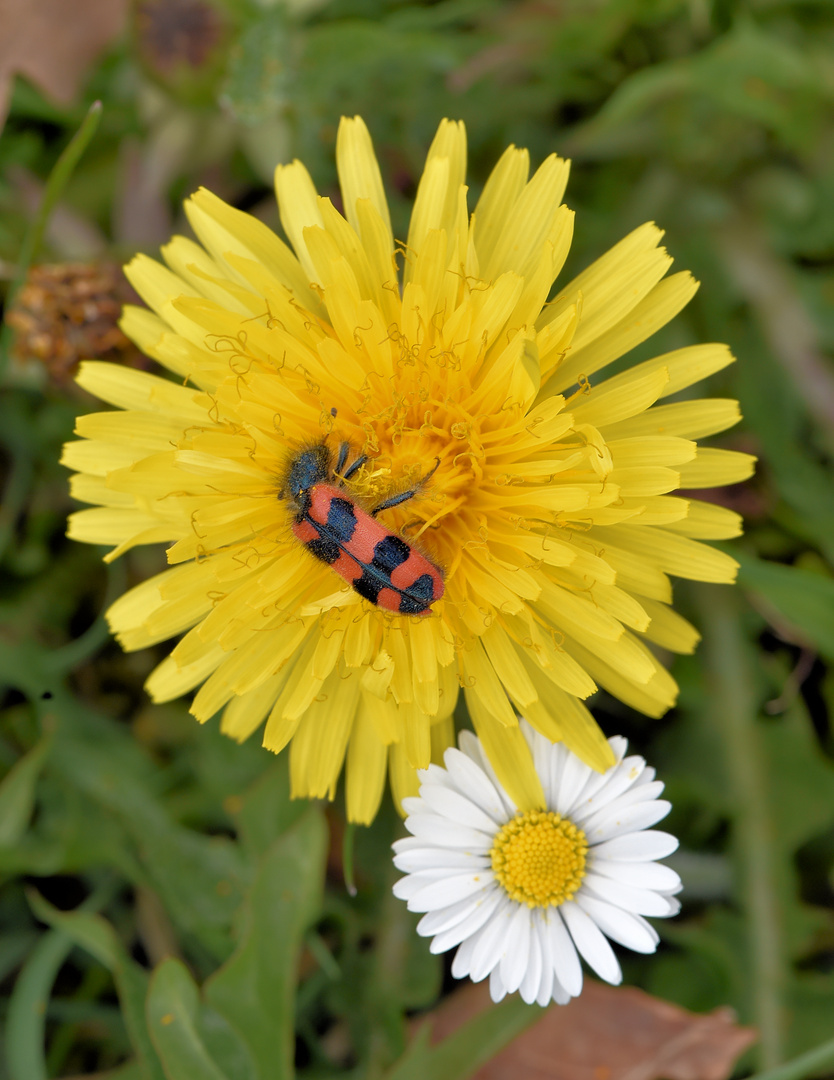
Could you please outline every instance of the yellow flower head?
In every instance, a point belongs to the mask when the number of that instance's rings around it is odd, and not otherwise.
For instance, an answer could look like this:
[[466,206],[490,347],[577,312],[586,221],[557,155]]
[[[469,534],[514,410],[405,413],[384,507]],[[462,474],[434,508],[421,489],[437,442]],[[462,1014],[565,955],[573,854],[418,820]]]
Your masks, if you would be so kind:
[[[653,716],[674,704],[676,684],[645,643],[691,652],[698,633],[671,609],[670,576],[731,582],[737,564],[700,541],[738,535],[738,515],[670,492],[732,483],[750,475],[750,456],[697,446],[694,439],[725,429],[739,418],[736,402],[709,399],[655,404],[732,362],[725,345],[684,347],[607,379],[597,374],[674,317],[697,287],[687,272],[666,277],[671,261],[653,224],[643,225],[548,300],[571,243],[573,215],[562,202],[569,164],[551,155],[530,179],[528,152],[510,146],[496,165],[471,216],[467,208],[465,130],[444,120],[430,148],[405,244],[395,244],[379,170],[366,126],[358,118],[342,120],[336,150],[345,216],[320,196],[301,162],[277,168],[276,191],[289,247],[264,225],[201,189],[185,206],[200,244],[177,236],[162,250],[166,266],[139,255],[126,272],[151,310],[128,306],[121,325],[130,338],[177,377],[175,381],[105,363],[83,364],[80,385],[121,410],[83,416],[62,460],[74,470],[73,496],[98,506],[72,515],[68,534],[79,541],[116,545],[108,560],[137,544],[166,541],[169,569],[126,593],[107,615],[124,648],[138,649],[188,631],[146,684],[155,701],[170,700],[200,685],[191,710],[201,722],[223,708],[222,730],[242,741],[266,719],[264,746],[277,752],[289,744],[294,795],[332,798],[345,758],[348,815],[361,823],[374,817],[388,770],[396,798],[417,792],[416,772],[454,742],[451,716],[462,686],[472,721],[501,781],[522,809],[535,806],[541,793],[517,724],[517,709],[547,738],[563,742],[597,770],[612,765],[611,750],[582,701],[600,687]],[[361,596],[294,533],[299,503],[285,496],[288,470],[304,449],[324,445],[332,465],[344,443],[351,453],[334,483],[365,512],[412,488],[416,494],[374,518],[442,571],[446,592],[421,615],[393,614]]]

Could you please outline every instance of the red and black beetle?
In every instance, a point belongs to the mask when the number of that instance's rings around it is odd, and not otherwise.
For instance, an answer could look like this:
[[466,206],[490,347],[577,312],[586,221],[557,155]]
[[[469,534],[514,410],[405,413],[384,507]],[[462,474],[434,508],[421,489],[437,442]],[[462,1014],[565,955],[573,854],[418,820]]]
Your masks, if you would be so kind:
[[[440,569],[411,545],[375,519],[379,513],[405,502],[417,493],[419,486],[392,496],[366,512],[342,486],[367,460],[365,455],[358,456],[343,473],[351,449],[347,442],[341,443],[334,470],[330,448],[323,442],[300,451],[289,463],[279,496],[288,498],[294,513],[292,531],[314,556],[331,567],[361,596],[383,609],[401,614],[418,615],[427,611],[444,594],[444,583]],[[436,465],[420,484],[436,471]]]

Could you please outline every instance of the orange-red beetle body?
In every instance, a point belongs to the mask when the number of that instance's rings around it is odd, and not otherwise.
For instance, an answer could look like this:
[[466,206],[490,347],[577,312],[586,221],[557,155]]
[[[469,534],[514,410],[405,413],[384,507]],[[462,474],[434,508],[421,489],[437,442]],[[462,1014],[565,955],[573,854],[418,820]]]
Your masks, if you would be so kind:
[[445,593],[441,570],[424,555],[375,519],[375,515],[414,496],[416,489],[395,495],[367,512],[339,484],[340,479],[348,479],[366,460],[361,456],[340,476],[350,450],[347,442],[341,445],[334,475],[329,448],[323,443],[301,451],[290,463],[281,494],[290,497],[295,510],[292,531],[314,556],[327,564],[364,598],[383,609],[400,614],[418,615],[427,611]]

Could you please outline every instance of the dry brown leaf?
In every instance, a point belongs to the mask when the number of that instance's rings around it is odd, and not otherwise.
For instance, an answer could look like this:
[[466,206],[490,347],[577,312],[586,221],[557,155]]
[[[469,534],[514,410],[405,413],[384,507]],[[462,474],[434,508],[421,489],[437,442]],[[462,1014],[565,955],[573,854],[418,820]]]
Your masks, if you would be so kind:
[[[739,1055],[759,1038],[755,1029],[736,1025],[731,1009],[724,1008],[707,1015],[696,1015],[635,988],[617,988],[587,980],[582,995],[566,1006],[549,1008],[538,1022],[521,1035],[474,1075],[478,1080],[580,1080],[727,1080]],[[432,1042],[438,1042],[481,1011],[491,1007],[487,984],[469,985],[450,996],[432,1017]]]
[[77,93],[92,61],[125,27],[129,0],[0,0],[0,129],[7,115],[13,79],[16,74],[25,76],[46,95],[60,104],[69,104]]

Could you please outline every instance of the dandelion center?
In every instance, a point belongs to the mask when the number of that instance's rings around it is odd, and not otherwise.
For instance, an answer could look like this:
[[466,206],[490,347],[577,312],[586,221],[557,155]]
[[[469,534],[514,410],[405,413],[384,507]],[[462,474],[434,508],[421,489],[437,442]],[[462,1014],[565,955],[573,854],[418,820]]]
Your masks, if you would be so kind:
[[425,515],[435,519],[445,516],[473,494],[473,485],[481,479],[484,450],[480,437],[481,415],[470,408],[472,392],[468,369],[460,356],[442,347],[443,320],[439,316],[432,324],[432,331],[411,347],[399,331],[389,328],[389,335],[396,336],[400,355],[392,357],[394,376],[376,387],[371,375],[364,403],[357,411],[363,431],[365,452],[373,456],[377,465],[384,467],[387,460],[405,469],[406,477],[434,459],[439,460],[443,484],[432,501],[441,503]]
[[579,888],[584,877],[588,844],[584,832],[571,822],[557,813],[536,810],[520,814],[506,824],[497,835],[491,853],[492,868],[499,882],[511,898],[530,907],[557,906],[572,898]]

